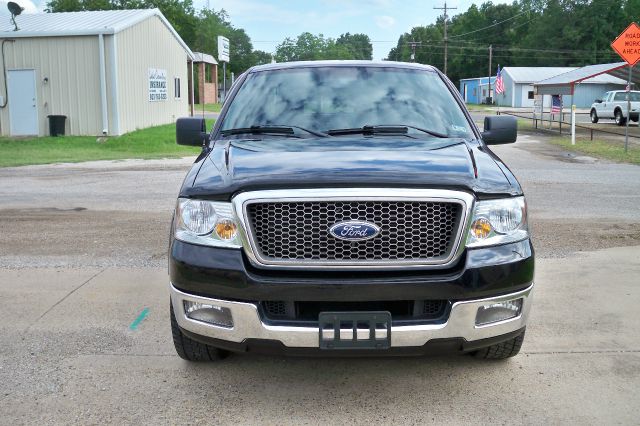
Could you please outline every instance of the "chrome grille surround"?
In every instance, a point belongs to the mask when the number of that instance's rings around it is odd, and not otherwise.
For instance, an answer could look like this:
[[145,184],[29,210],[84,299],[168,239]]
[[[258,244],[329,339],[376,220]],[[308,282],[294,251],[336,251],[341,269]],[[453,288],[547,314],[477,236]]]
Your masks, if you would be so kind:
[[[373,269],[440,268],[446,268],[456,261],[464,248],[463,236],[468,232],[470,213],[475,198],[470,194],[460,191],[428,189],[378,188],[325,188],[323,189],[298,189],[255,191],[237,194],[232,200],[234,211],[239,220],[240,228],[239,232],[245,252],[253,265],[260,267],[286,269],[312,269],[320,266],[324,269],[338,270],[345,269]],[[255,237],[255,231],[251,223],[249,209],[252,204],[285,203],[318,203],[347,204],[351,202],[391,203],[397,206],[406,203],[429,203],[433,213],[433,206],[445,203],[454,203],[460,206],[457,220],[453,226],[453,239],[445,254],[440,252],[440,256],[429,258],[411,258],[345,259],[283,259],[264,256]],[[417,252],[422,252],[418,247]],[[423,254],[428,252],[422,250]]]

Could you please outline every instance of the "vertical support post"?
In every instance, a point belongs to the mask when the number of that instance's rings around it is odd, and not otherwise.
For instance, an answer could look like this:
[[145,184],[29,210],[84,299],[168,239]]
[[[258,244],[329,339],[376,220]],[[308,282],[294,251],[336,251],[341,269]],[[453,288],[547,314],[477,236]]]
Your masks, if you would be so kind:
[[222,102],[224,103],[225,100],[227,95],[226,86],[226,62],[223,62],[223,95]]
[[491,97],[492,98],[492,102],[491,103],[493,104],[493,97],[491,95],[491,86],[492,66],[492,45],[490,45],[489,48],[489,72],[488,87],[488,91],[489,97]]
[[631,83],[633,66],[629,65],[629,74],[627,90],[627,116],[625,134],[625,139],[624,150],[626,154],[628,151],[628,140],[629,126],[630,116],[631,104],[630,106],[631,100],[630,92],[631,88]]
[[[571,109],[571,141],[572,145],[575,145],[576,136],[575,133],[575,122],[576,116],[575,118],[576,110],[576,105],[572,102]],[[572,101],[573,101],[573,95],[572,97]]]
[[102,134],[107,135],[109,131],[108,116],[108,110],[106,82],[106,68],[105,51],[104,38],[103,33],[98,34],[99,52],[99,69],[100,87],[100,91],[102,119]]

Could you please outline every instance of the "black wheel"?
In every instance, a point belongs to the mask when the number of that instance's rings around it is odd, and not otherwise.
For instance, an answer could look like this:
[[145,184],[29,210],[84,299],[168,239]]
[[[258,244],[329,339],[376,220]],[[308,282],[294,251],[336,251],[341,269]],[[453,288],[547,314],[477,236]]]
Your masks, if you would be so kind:
[[622,115],[622,113],[620,109],[617,109],[615,112],[615,123],[620,126],[622,126],[626,124],[626,120]]
[[171,326],[174,345],[177,353],[181,358],[190,361],[210,362],[220,360],[226,358],[230,354],[226,351],[198,342],[189,338],[182,332],[177,323],[172,305],[170,305]]
[[509,340],[478,350],[473,354],[476,358],[483,359],[504,359],[512,357],[518,354],[524,339],[525,334],[524,330],[521,334]]
[[595,109],[592,109],[590,113],[591,122],[595,124],[596,123],[598,123],[599,117],[598,119],[597,113]]

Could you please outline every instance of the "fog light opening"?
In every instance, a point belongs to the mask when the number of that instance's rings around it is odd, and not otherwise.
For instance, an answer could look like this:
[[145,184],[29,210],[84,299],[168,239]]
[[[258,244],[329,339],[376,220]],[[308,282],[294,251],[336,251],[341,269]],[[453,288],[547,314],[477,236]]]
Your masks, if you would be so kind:
[[233,318],[230,309],[224,307],[185,300],[183,303],[186,316],[190,319],[203,322],[214,325],[227,328],[233,328]]
[[475,322],[476,326],[486,325],[510,319],[517,317],[521,314],[523,302],[523,298],[512,300],[488,304],[480,307],[478,309]]

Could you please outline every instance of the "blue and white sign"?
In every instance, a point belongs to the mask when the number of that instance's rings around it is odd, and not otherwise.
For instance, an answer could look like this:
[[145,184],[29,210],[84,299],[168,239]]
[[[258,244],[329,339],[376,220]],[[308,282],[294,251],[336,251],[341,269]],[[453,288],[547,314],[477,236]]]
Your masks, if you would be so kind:
[[380,228],[374,224],[363,221],[345,221],[334,224],[329,230],[329,233],[334,237],[341,240],[350,241],[362,241],[371,239],[377,236],[380,232]]

